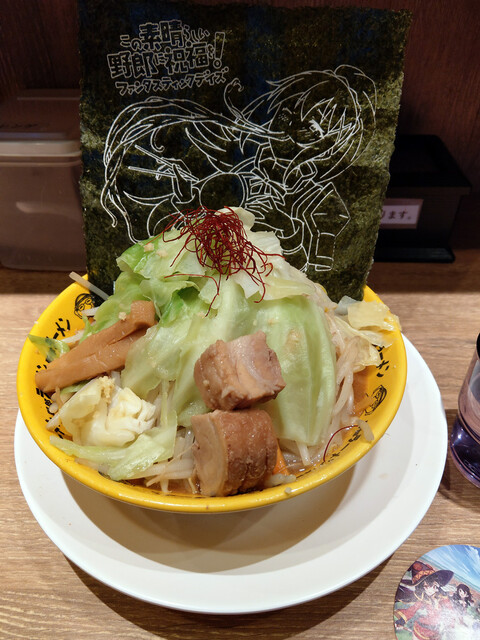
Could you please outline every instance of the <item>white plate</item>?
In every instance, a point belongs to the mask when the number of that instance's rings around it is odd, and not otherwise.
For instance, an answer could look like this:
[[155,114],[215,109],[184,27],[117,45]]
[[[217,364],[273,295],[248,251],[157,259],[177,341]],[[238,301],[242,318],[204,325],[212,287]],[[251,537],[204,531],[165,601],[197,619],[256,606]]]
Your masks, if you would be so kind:
[[19,414],[15,434],[15,458],[21,487],[32,513],[49,538],[74,563],[93,577],[119,591],[148,602],[186,611],[220,614],[250,613],[278,609],[323,596],[357,580],[388,558],[409,536],[428,510],[440,483],[447,455],[447,425],[439,391],[431,372],[412,344],[405,340],[409,367],[405,395],[395,420],[382,439],[355,467],[338,478],[292,500],[268,507],[231,514],[180,514],[160,512],[117,502],[81,485],[62,473],[33,442]]

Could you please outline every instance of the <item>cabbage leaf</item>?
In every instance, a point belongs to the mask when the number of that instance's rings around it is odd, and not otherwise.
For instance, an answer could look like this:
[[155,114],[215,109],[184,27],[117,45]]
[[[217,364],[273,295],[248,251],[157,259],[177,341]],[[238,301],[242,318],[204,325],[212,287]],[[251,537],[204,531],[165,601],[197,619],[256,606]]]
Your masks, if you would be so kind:
[[173,456],[173,442],[170,430],[156,427],[140,434],[135,441],[123,447],[111,446],[80,445],[55,435],[50,436],[50,442],[68,455],[72,455],[79,459],[84,459],[98,465],[104,473],[114,480],[130,479],[159,460],[165,460]]

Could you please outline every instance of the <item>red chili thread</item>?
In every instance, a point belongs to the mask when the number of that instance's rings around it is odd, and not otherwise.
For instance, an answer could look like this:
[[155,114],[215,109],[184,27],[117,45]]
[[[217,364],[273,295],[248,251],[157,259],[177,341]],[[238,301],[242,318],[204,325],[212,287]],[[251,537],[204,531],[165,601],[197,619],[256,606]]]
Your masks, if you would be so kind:
[[358,425],[348,425],[343,427],[342,427],[333,433],[329,440],[328,441],[324,451],[322,463],[326,463],[326,459],[327,451],[331,443],[334,438],[340,431],[353,428]]
[[[171,262],[172,267],[184,249],[195,254],[201,266],[215,270],[219,275],[217,282],[217,292],[212,301],[219,295],[221,276],[229,277],[241,271],[246,272],[255,284],[260,287],[262,294],[260,299],[254,302],[259,302],[264,299],[266,288],[263,278],[269,275],[273,268],[270,258],[279,254],[268,254],[264,252],[248,240],[243,223],[237,214],[230,208],[220,211],[200,207],[195,210],[176,215],[172,222],[162,232],[164,241],[169,242],[184,238],[184,245]],[[165,238],[165,232],[178,227],[179,235],[173,238]],[[204,278],[203,274],[178,274],[172,275],[197,275]]]

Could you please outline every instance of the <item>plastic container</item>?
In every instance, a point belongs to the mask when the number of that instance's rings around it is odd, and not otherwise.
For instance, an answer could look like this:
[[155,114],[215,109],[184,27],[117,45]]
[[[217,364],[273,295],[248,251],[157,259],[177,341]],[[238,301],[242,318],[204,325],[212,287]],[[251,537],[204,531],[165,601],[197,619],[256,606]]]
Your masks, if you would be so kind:
[[79,115],[79,91],[28,91],[0,105],[0,215],[2,232],[0,236],[0,261],[5,267],[35,270],[84,270],[86,264],[82,214],[79,191],[79,179],[81,172],[81,161]]

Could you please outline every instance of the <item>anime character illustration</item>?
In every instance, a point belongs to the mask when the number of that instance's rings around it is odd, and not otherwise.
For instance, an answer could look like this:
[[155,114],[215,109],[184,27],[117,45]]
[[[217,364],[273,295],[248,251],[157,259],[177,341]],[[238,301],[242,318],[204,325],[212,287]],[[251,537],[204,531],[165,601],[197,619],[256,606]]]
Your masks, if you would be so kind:
[[408,632],[412,638],[420,640],[443,640],[449,637],[450,630],[454,624],[454,614],[452,604],[445,587],[453,577],[453,571],[447,570],[436,570],[429,565],[417,560],[409,569],[411,580],[404,579],[400,584],[395,600],[403,604],[394,611],[396,630],[402,629]]
[[119,113],[109,130],[104,151],[105,180],[100,201],[114,226],[123,219],[132,242],[161,231],[168,215],[201,207],[218,209],[222,206],[241,206],[255,214],[257,229],[275,230],[285,248],[285,254],[302,270],[326,271],[332,269],[337,239],[349,223],[350,215],[339,188],[338,178],[350,168],[366,150],[374,131],[376,104],[375,83],[356,67],[344,65],[333,70],[303,72],[268,83],[268,90],[243,106],[237,104],[243,93],[238,79],[226,85],[218,110],[213,111],[194,101],[178,98],[152,97],[128,106]]
[[475,638],[480,638],[480,618],[478,608],[480,607],[475,608],[475,601],[469,586],[463,583],[459,583],[451,597],[451,599],[456,616],[455,623],[450,636],[447,640],[454,640],[457,638],[464,638],[467,640]]
[[456,588],[455,592],[451,597],[452,601],[457,608],[461,611],[467,611],[468,607],[474,605],[474,601],[470,589],[466,584],[460,583]]

